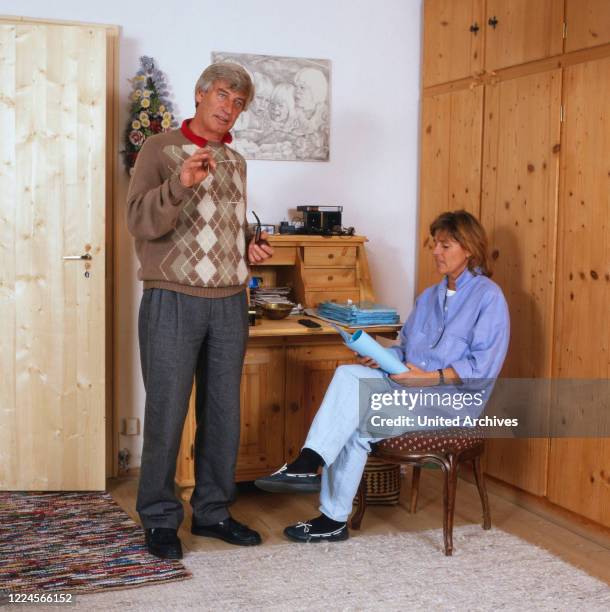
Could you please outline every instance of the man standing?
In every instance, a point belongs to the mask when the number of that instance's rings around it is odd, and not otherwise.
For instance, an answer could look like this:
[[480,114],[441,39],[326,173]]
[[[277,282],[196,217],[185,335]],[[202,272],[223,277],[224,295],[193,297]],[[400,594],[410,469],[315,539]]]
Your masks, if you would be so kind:
[[193,380],[196,384],[195,487],[190,501],[193,509],[192,533],[242,545],[260,544],[259,534],[231,518],[227,508],[234,498],[234,474],[239,442],[240,380],[248,332],[246,285],[248,277],[247,262],[259,262],[273,254],[267,243],[250,241],[246,251],[246,161],[228,146],[232,139],[229,130],[254,97],[254,88],[248,73],[238,65],[218,63],[207,67],[195,86],[196,115],[183,123],[180,129],[150,137],[140,151],[128,192],[127,213],[128,227],[135,240],[140,267],[137,277],[145,283],[139,315],[139,340],[143,377],[146,393],[144,440],[137,505],[150,553],[162,558],[182,558],[182,548],[176,532],[184,517],[183,508],[174,491],[176,461]]

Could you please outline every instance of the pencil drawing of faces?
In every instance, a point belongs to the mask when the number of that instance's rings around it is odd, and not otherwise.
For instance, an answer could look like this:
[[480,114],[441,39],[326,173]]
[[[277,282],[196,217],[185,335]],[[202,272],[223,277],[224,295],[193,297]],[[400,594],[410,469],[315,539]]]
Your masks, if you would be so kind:
[[306,136],[301,136],[296,139],[295,144],[295,151],[297,158],[301,159],[305,159],[307,157],[308,149],[308,144]]
[[273,90],[273,84],[270,78],[259,72],[253,74],[253,80],[255,88],[255,96],[250,106],[249,110],[256,115],[260,116],[267,112],[271,95]]
[[232,147],[248,159],[325,161],[329,160],[331,61],[323,59],[303,58],[221,52],[214,52],[211,57],[214,62],[233,61],[244,67],[252,77],[255,89],[254,98],[246,111],[241,114],[232,131],[233,139]]
[[286,122],[290,117],[294,115],[295,105],[294,86],[285,83],[281,83],[275,87],[271,96],[269,110],[269,116],[275,123]]
[[316,105],[326,100],[328,89],[328,84],[325,76],[320,70],[313,68],[302,68],[295,76],[294,80],[296,89],[295,96],[295,100],[298,107],[304,110],[313,110]]

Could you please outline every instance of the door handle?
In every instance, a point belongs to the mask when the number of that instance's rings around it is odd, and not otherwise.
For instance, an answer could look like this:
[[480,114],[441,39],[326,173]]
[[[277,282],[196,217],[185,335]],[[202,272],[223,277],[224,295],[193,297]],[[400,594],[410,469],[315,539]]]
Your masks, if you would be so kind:
[[92,256],[88,253],[81,255],[77,255],[63,256],[62,260],[79,260],[77,261],[84,260],[91,260]]

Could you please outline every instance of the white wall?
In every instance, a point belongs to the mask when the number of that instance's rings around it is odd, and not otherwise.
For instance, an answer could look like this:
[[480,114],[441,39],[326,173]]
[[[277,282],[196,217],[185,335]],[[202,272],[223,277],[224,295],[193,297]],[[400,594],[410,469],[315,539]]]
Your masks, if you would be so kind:
[[[368,250],[374,287],[379,300],[397,307],[403,317],[410,311],[414,291],[420,66],[421,0],[291,0],[183,0],[177,3],[112,0],[85,2],[78,0],[13,0],[3,3],[2,14],[121,25],[120,62],[121,130],[127,118],[128,79],[134,75],[141,55],[152,56],[168,77],[180,119],[192,116],[192,90],[197,77],[210,60],[212,50],[331,59],[332,65],[330,163],[259,161],[249,161],[249,207],[257,211],[264,222],[279,222],[297,204],[321,202],[344,205],[344,225],[353,225],[359,234],[369,236]],[[134,257],[132,242],[122,223],[127,177],[121,173],[117,220],[121,223],[118,234],[116,376],[120,416],[143,416],[144,394],[141,381],[137,343],[137,310],[142,287],[136,280],[137,264]],[[132,452],[132,465],[139,466],[141,438],[121,437],[121,445]]]

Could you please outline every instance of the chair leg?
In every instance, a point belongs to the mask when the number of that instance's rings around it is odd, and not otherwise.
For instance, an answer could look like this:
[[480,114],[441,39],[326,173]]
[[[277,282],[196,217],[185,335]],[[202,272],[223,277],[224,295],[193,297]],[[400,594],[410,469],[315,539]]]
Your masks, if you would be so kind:
[[413,467],[412,482],[411,487],[410,510],[409,508],[410,513],[415,514],[417,510],[417,505],[418,499],[421,470],[420,466],[415,465]]
[[357,496],[357,509],[353,514],[350,521],[350,527],[355,530],[359,530],[361,525],[362,520],[365,512],[366,506],[366,481],[364,473],[363,475],[358,489]]
[[483,511],[483,529],[488,530],[491,528],[491,520],[489,502],[481,466],[481,456],[479,455],[473,459],[473,469],[476,483],[480,497]]
[[455,503],[455,499],[457,484],[457,467],[458,463],[454,455],[448,455],[446,463],[442,467],[444,475],[443,516],[443,531],[445,550],[445,556],[451,556],[453,551],[453,543],[452,539]]

